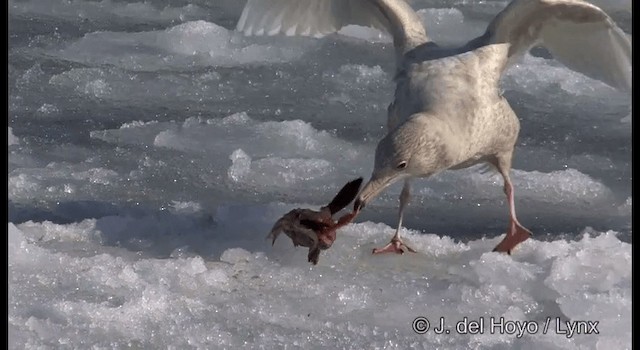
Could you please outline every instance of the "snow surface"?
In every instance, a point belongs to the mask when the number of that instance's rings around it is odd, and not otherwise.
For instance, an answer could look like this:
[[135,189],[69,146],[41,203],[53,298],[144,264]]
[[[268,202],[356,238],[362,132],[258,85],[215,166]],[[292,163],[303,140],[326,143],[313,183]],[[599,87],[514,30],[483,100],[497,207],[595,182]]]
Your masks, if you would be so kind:
[[[142,348],[412,348],[523,348],[528,349],[629,348],[631,331],[631,245],[621,242],[613,232],[586,234],[576,242],[527,240],[513,257],[489,252],[499,238],[460,243],[446,237],[409,231],[403,232],[419,253],[406,256],[373,256],[368,252],[375,244],[382,244],[390,227],[370,222],[354,224],[341,231],[333,248],[323,253],[317,267],[308,266],[304,250],[294,248],[289,241],[279,240],[273,248],[265,249],[264,237],[255,231],[267,232],[283,206],[268,205],[260,207],[220,208],[211,222],[184,219],[181,215],[107,216],[65,225],[29,221],[16,226],[9,223],[9,300],[10,346]],[[517,337],[513,334],[442,335],[413,333],[411,326],[414,317],[425,316],[436,325],[440,316],[453,325],[464,318],[474,319],[500,317],[513,321],[531,321],[541,325],[538,332]],[[599,335],[583,334],[569,338],[555,330],[557,320],[599,320]],[[92,247],[82,251],[59,250],[61,245]],[[552,319],[551,331],[543,335],[543,325],[548,317]]]
[[[387,34],[353,25],[325,38],[244,37],[233,30],[244,2],[232,0],[208,1],[165,0],[127,1],[9,0],[9,96],[8,139],[9,349],[203,348],[498,349],[631,349],[631,97],[567,69],[538,49],[526,56],[504,76],[502,88],[523,124],[512,170],[519,220],[535,234],[510,256],[490,252],[505,232],[508,219],[501,177],[480,167],[446,172],[415,182],[402,233],[418,253],[399,256],[371,256],[371,248],[384,244],[394,232],[400,186],[394,185],[370,204],[354,223],[340,230],[333,248],[322,252],[317,267],[306,263],[307,249],[295,248],[283,235],[272,248],[265,237],[276,219],[293,208],[323,206],[346,181],[370,175],[376,142],[386,133],[386,108],[393,95],[393,47]],[[412,1],[433,39],[455,45],[483,32],[492,17],[507,4],[503,1]],[[411,322],[424,315],[436,326],[441,316],[453,328],[457,321],[505,317],[509,321],[528,321],[540,326],[536,334],[455,334],[414,333]],[[556,335],[556,322],[598,321],[599,334]],[[628,0],[598,1],[630,33],[631,19]],[[546,335],[541,330],[547,319],[552,322]]]

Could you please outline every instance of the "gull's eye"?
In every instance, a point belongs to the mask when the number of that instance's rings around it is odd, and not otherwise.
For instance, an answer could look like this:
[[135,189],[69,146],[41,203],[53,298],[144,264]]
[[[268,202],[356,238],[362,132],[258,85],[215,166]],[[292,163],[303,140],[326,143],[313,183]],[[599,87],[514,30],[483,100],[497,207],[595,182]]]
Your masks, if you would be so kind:
[[407,162],[405,161],[403,161],[397,164],[396,169],[402,170],[402,169],[406,168],[407,164]]

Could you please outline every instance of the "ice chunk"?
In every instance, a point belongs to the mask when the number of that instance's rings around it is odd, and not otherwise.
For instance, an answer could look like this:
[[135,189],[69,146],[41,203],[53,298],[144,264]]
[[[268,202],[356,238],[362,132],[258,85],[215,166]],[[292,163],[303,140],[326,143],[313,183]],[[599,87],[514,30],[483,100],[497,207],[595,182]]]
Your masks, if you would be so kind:
[[125,144],[144,144],[148,145],[153,144],[156,137],[161,132],[175,128],[175,123],[171,122],[167,123],[160,123],[156,121],[146,122],[133,121],[129,123],[124,123],[119,129],[111,130],[96,130],[90,132],[91,137],[109,142]]
[[12,258],[16,256],[17,252],[22,249],[23,245],[26,244],[24,235],[13,223],[9,222],[8,225],[8,244],[9,260],[13,260]]
[[219,81],[219,74],[211,69],[203,73],[199,72],[186,73],[176,72],[159,72],[158,74],[133,72],[114,67],[106,68],[73,68],[61,73],[53,75],[49,80],[49,84],[58,89],[62,89],[66,93],[73,93],[78,95],[112,100],[116,102],[126,101],[137,106],[143,103],[157,107],[158,102],[169,104],[179,103],[186,104],[208,100],[218,101],[231,93],[228,87]]
[[[301,159],[332,159],[341,162],[348,160],[357,160],[364,166],[367,159],[361,155],[365,152],[362,147],[345,141],[338,138],[330,132],[316,129],[308,122],[297,120],[259,122],[250,118],[243,112],[220,119],[207,119],[199,117],[187,118],[180,126],[173,122],[133,124],[126,124],[116,130],[93,131],[91,136],[110,142],[144,144],[207,155],[211,157],[227,157],[241,147],[243,153],[249,156],[250,160],[257,159],[258,164],[281,163],[278,159],[296,158]],[[233,172],[237,169],[241,174],[247,163],[240,160],[247,158],[241,153],[236,151],[232,156],[235,165]],[[317,164],[320,169],[328,163]],[[262,160],[262,158],[273,158],[273,160]],[[282,164],[285,168],[291,165]]]
[[108,185],[118,178],[118,173],[112,170],[103,168],[92,168],[85,171],[75,172],[71,173],[71,176],[75,179],[84,180],[88,180],[92,183],[104,185]]
[[612,193],[605,185],[574,169],[566,169],[545,174],[535,171],[530,172],[514,171],[514,181],[519,190],[522,195],[541,201],[552,203],[563,202],[587,202],[592,203],[601,201],[605,201],[611,197]]
[[612,334],[616,332],[631,332],[630,320],[627,309],[631,306],[631,295],[628,288],[631,281],[630,272],[628,268],[631,264],[631,252],[615,236],[615,232],[609,232],[593,237],[585,234],[582,240],[575,245],[565,256],[560,257],[554,261],[545,283],[559,293],[558,304],[563,313],[571,320],[590,320],[595,321],[607,319],[616,319],[615,325],[600,321],[601,325],[599,329],[602,334]]
[[35,177],[27,174],[21,173],[22,174],[11,175],[9,176],[8,187],[9,191],[8,195],[9,199],[14,198],[28,197],[32,198],[37,196],[41,192],[42,188]]
[[36,63],[28,69],[24,71],[24,72],[16,81],[16,87],[23,89],[27,89],[34,86],[37,86],[46,75],[42,69],[40,64]]
[[213,268],[205,272],[203,278],[206,284],[210,286],[216,286],[218,287],[225,284],[229,283],[229,278],[224,270],[220,268]]
[[388,43],[392,42],[391,36],[385,32],[383,32],[374,28],[366,27],[355,25],[347,25],[339,30],[338,34],[363,40],[370,42],[381,42]]
[[322,159],[297,159],[295,158],[285,159],[278,157],[271,157],[252,161],[250,157],[239,148],[231,154],[232,164],[228,171],[228,175],[231,180],[235,182],[242,182],[250,184],[254,188],[257,186],[263,191],[267,192],[284,188],[289,188],[294,185],[302,185],[314,180],[319,180],[335,171],[330,162]]
[[547,59],[526,54],[523,59],[510,67],[506,72],[503,78],[503,85],[510,89],[515,89],[539,96],[548,96],[551,98],[561,98],[561,96],[553,96],[559,93],[566,95],[575,96],[586,95],[594,98],[603,99],[611,99],[611,102],[622,105],[630,105],[630,99],[627,95],[616,90],[602,82],[590,78],[577,72],[570,70],[557,61],[552,59]]
[[[544,203],[571,203],[581,205],[591,205],[608,201],[612,199],[612,191],[602,183],[575,169],[570,168],[565,170],[559,170],[546,173],[535,171],[524,171],[513,168],[511,178],[519,199],[528,199]],[[418,187],[418,192],[427,195],[446,196],[452,193],[463,195],[469,200],[483,199],[501,199],[505,197],[501,189],[503,185],[503,178],[495,172],[483,173],[476,167],[465,170],[450,171],[434,176],[432,181],[438,185],[425,188]]]
[[137,71],[155,71],[170,67],[183,68],[202,66],[233,66],[251,63],[260,63],[287,62],[299,58],[309,45],[307,39],[301,38],[287,40],[275,45],[257,43],[261,38],[246,38],[215,24],[204,21],[191,21],[163,30],[133,33],[125,32],[96,32],[87,34],[82,38],[53,54],[68,60],[94,65],[111,65]]
[[169,7],[159,8],[148,2],[135,2],[123,3],[109,0],[89,1],[75,0],[71,1],[59,0],[35,0],[21,1],[9,0],[9,7],[13,13],[31,16],[35,15],[40,16],[52,17],[69,21],[87,20],[96,22],[124,20],[136,23],[144,22],[148,23],[159,22],[168,22],[177,20],[194,19],[200,16],[202,10],[199,6],[191,4],[180,7]]
[[337,88],[333,90],[325,93],[326,99],[335,103],[347,106],[349,111],[360,108],[366,113],[370,114],[385,113],[388,105],[391,101],[392,97],[389,93],[393,88],[392,77],[378,65],[371,66],[356,64],[341,65],[338,69],[333,68],[323,72],[322,79],[330,82]]
[[618,209],[619,213],[622,215],[632,215],[632,197],[628,197],[625,202],[625,203],[619,206]]
[[[624,244],[616,238],[614,232],[608,232],[593,238],[585,234],[579,244],[581,248],[555,261],[551,268],[550,274],[545,283],[555,289],[562,295],[569,295],[584,291],[600,293],[609,291],[621,283],[625,284],[630,278],[628,269],[631,257]],[[575,283],[575,275],[580,275],[580,283]]]
[[[52,162],[43,168],[37,167],[14,170],[9,176],[9,197],[14,199],[39,197],[42,199],[51,197],[58,198],[72,197],[79,199],[83,196],[88,196],[102,191],[111,192],[107,185],[116,185],[121,179],[116,171],[100,167],[94,168],[90,162],[77,164]],[[97,188],[93,185],[101,185]]]
[[73,69],[51,77],[49,83],[53,85],[63,86],[73,88],[78,93],[94,97],[101,98],[107,97],[111,95],[113,90],[107,81],[106,78],[110,71],[97,68],[73,68]]
[[466,19],[461,11],[455,8],[429,8],[427,9],[421,9],[417,11],[418,16],[422,19],[423,25],[427,28],[427,32],[430,38],[436,42],[442,44],[462,44],[473,38],[482,34],[486,29],[487,23],[475,20],[470,20]]
[[170,206],[171,210],[176,213],[187,214],[191,214],[200,212],[202,209],[202,207],[200,203],[191,201],[186,202],[182,201],[177,201],[173,200]]
[[12,131],[12,127],[8,127],[8,146],[15,145],[19,144],[19,138],[14,135]]
[[233,181],[238,182],[248,174],[251,170],[251,159],[242,149],[238,149],[230,155],[230,159],[232,160],[232,164],[229,168],[228,173],[229,178]]
[[379,65],[370,67],[371,66],[353,64],[349,64],[340,66],[337,72],[328,71],[323,74],[324,79],[334,80],[339,84],[344,86],[364,88],[368,90],[379,86],[384,85],[390,81],[390,77],[385,73]]
[[19,229],[28,237],[33,241],[47,242],[50,241],[65,241],[69,242],[78,241],[99,241],[99,231],[96,231],[96,219],[89,219],[81,222],[64,225],[57,224],[47,221],[40,223],[29,221],[18,225]]
[[86,84],[84,89],[84,93],[88,95],[92,95],[99,98],[110,94],[111,90],[109,86],[105,81],[101,79],[97,79]]
[[59,112],[58,108],[55,105],[51,104],[45,103],[39,108],[38,108],[37,112],[43,115],[47,115],[54,114]]
[[631,124],[632,122],[632,113],[630,111],[630,113],[619,121],[622,123]]
[[[333,179],[339,177],[342,171],[353,171],[354,167],[365,167],[367,158],[357,154],[362,148],[337,138],[329,132],[317,130],[308,123],[300,120],[294,120],[278,122],[258,122],[250,118],[243,112],[220,119],[189,118],[183,122],[181,127],[174,128],[165,123],[161,125],[140,126],[140,129],[162,130],[163,126],[168,130],[159,132],[153,139],[153,146],[173,149],[213,158],[224,156],[224,151],[231,161],[231,165],[226,170],[224,176],[236,184],[269,193],[284,191],[289,185],[301,189],[306,187],[308,191],[330,184]],[[135,134],[132,128],[105,131],[101,137],[96,131],[92,136],[106,139],[121,139],[118,135]],[[138,134],[151,136],[150,130],[140,130]],[[131,138],[139,142],[147,136]]]
[[220,258],[220,261],[225,262],[232,264],[236,264],[242,262],[248,262],[251,258],[251,253],[241,248],[233,248],[224,251]]

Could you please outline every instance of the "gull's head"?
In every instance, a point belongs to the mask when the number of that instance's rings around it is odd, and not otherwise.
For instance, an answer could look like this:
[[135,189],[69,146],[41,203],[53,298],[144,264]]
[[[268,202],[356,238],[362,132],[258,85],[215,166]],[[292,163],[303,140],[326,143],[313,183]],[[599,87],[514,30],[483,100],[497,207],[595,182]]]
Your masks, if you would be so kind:
[[441,147],[437,146],[438,142],[425,129],[424,123],[418,118],[412,118],[385,136],[376,147],[374,168],[370,179],[358,196],[354,204],[354,210],[359,211],[372,199],[389,186],[397,181],[411,177],[422,177],[430,175],[434,169],[434,161],[440,152]]

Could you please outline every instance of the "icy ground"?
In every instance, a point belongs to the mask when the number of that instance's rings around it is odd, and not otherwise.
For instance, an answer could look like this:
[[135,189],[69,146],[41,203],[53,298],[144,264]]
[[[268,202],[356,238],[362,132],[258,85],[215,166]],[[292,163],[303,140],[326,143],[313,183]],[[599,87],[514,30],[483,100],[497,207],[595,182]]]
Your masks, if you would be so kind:
[[[296,248],[282,235],[273,248],[264,238],[275,220],[292,208],[323,206],[346,181],[370,175],[375,144],[385,133],[386,107],[392,96],[393,51],[388,36],[355,26],[323,39],[274,37],[246,38],[232,30],[244,1],[226,0],[168,1],[9,0],[9,96],[8,137],[9,349],[293,348],[562,349],[631,349],[631,97],[568,70],[537,49],[503,78],[504,92],[521,119],[522,129],[514,160],[513,174],[519,218],[535,235],[510,256],[491,253],[507,226],[507,209],[499,176],[475,168],[442,174],[416,182],[403,233],[418,253],[401,256],[370,256],[371,248],[385,243],[393,233],[399,189],[396,185],[368,206],[355,223],[339,231],[334,247],[322,253],[317,267],[306,263],[306,249]],[[507,4],[502,1],[417,0],[413,3],[436,41],[458,44],[482,32],[490,18]],[[539,325],[535,334],[489,334],[490,317]],[[607,10],[629,34],[631,27],[630,1],[602,0],[595,2]],[[465,318],[487,322],[484,334],[456,334],[455,323]],[[574,321],[597,321],[599,334],[558,334]],[[411,329],[415,317],[428,317],[433,327],[422,336]],[[441,316],[451,328],[451,334],[434,334]]]

